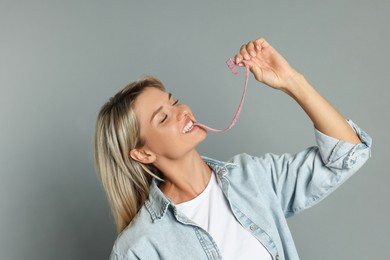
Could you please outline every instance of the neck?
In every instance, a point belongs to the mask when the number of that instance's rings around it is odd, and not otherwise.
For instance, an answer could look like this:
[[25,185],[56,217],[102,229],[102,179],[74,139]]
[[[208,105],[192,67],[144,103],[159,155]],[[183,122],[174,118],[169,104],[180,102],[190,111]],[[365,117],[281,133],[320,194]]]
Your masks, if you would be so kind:
[[165,182],[160,185],[161,190],[173,203],[178,204],[192,199],[199,195],[207,186],[211,176],[211,170],[208,166],[202,159],[196,150],[193,150],[192,152],[180,159],[170,160],[165,159],[165,162],[156,162],[155,165],[163,173]]

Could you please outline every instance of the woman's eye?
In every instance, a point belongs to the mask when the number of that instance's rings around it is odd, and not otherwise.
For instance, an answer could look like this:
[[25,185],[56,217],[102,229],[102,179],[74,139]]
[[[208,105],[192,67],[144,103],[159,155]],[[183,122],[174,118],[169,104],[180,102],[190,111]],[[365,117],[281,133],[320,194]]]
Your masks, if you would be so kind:
[[168,117],[166,113],[160,122],[161,123],[163,123],[167,118]]
[[[163,123],[167,120],[168,116],[167,114],[164,114],[163,118],[160,120],[160,123]],[[171,105],[174,106],[177,104],[178,104],[179,100],[178,99]]]

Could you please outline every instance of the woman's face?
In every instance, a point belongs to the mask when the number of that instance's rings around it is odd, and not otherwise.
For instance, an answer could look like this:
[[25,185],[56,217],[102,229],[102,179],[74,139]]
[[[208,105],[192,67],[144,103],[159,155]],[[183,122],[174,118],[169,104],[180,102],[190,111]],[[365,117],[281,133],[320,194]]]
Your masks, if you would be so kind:
[[179,159],[181,157],[194,150],[197,144],[204,140],[207,135],[206,131],[200,127],[191,125],[196,121],[189,107],[180,103],[170,94],[153,87],[147,87],[137,98],[135,102],[135,113],[140,126],[140,132],[141,136],[146,142],[145,146],[140,149],[145,149],[153,152],[156,156],[156,160],[164,158],[171,160]]

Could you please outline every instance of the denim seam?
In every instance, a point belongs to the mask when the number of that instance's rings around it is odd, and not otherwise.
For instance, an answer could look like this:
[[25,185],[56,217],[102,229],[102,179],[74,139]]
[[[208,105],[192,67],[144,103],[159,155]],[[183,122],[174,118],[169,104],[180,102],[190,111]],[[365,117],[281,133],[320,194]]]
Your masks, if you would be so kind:
[[113,252],[117,258],[118,260],[122,260],[127,259],[119,253],[114,249]]
[[[206,242],[203,236],[200,232],[201,229],[199,227],[195,226],[193,226],[194,229],[200,243],[206,254],[208,259],[212,259],[214,258],[212,252],[212,251],[206,244]],[[212,244],[217,251],[218,251],[216,244],[212,241],[211,242]]]
[[145,205],[149,212],[152,218],[153,221],[153,223],[156,218],[156,215],[154,211],[151,206],[149,201],[147,201],[146,200]]
[[356,155],[354,160],[354,156],[359,145],[358,143],[357,145],[353,146],[353,147],[345,158],[343,162],[343,167],[348,169],[353,167],[355,165],[356,161]]
[[[272,238],[265,230],[261,228],[261,226],[250,218],[245,214],[243,212],[240,208],[233,204],[232,204],[229,202],[232,206],[233,207],[235,208],[243,215],[252,223],[256,224],[257,226],[261,231],[260,235],[262,233],[266,234],[269,245],[273,247],[275,251],[276,255],[279,255],[278,249],[276,245],[272,239]],[[265,245],[259,241],[267,250],[272,256],[272,254],[266,246],[267,245]],[[246,231],[250,232],[249,230]],[[233,209],[232,211],[234,212]],[[234,216],[234,213],[233,214]]]
[[327,163],[326,161],[325,165],[328,166],[333,162],[333,158],[339,149],[340,145],[341,147],[342,142],[340,139],[336,144],[334,148],[332,149],[331,153],[327,159]]

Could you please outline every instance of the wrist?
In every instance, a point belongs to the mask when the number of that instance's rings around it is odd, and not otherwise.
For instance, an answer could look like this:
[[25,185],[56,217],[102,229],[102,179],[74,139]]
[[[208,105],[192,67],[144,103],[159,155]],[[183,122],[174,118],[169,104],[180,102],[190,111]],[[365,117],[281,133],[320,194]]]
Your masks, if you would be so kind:
[[304,76],[300,73],[297,72],[287,80],[285,87],[281,90],[293,98],[297,100],[298,99],[302,99],[308,92],[311,86],[307,81]]

